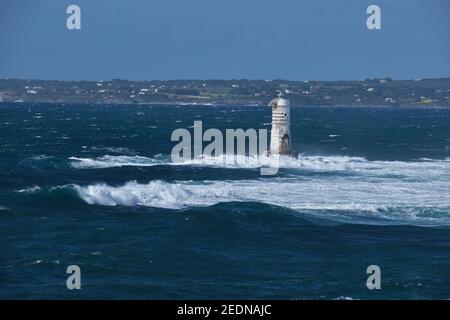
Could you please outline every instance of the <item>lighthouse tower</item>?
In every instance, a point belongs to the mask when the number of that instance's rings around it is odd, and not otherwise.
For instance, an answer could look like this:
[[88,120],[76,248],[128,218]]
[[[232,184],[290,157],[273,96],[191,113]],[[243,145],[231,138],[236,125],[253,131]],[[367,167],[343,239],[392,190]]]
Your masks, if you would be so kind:
[[272,100],[269,104],[272,108],[272,128],[271,132],[270,153],[273,154],[294,156],[297,154],[292,151],[291,144],[290,116],[290,104],[289,100],[285,98],[280,94],[277,98]]

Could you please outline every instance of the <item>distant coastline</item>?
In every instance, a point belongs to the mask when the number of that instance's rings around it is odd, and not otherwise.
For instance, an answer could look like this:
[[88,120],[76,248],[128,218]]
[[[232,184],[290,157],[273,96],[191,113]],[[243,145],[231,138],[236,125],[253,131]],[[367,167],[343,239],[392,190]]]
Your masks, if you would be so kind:
[[130,81],[117,79],[108,81],[67,81],[43,80],[0,79],[0,103],[47,103],[70,104],[105,104],[116,105],[145,104],[177,105],[181,104],[192,105],[217,105],[221,106],[234,105],[265,105],[276,95],[281,92],[290,99],[293,105],[324,106],[346,106],[365,107],[369,106],[444,107],[450,107],[450,78],[403,80],[393,80],[389,78],[348,81],[298,81],[276,80],[204,80]]

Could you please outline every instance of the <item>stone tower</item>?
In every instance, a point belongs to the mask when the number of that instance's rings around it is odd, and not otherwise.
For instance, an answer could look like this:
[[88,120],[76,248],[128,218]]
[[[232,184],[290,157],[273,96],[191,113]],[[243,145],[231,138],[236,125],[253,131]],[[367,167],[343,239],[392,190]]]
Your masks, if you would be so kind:
[[282,97],[280,94],[279,97],[272,100],[269,104],[272,108],[272,126],[271,135],[270,150],[270,154],[274,154],[295,156],[297,154],[292,151],[291,144],[290,116],[290,103],[288,99]]

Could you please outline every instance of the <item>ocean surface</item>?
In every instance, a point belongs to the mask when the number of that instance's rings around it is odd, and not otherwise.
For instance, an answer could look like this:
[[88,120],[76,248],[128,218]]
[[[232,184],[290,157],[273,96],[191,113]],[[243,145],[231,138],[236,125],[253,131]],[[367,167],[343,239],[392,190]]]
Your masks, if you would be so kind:
[[[279,175],[261,177],[258,163],[226,164],[215,158],[172,163],[170,153],[176,142],[171,141],[171,132],[177,128],[192,129],[195,120],[202,120],[204,129],[270,128],[271,112],[269,107],[179,106],[109,106],[0,104],[0,299],[7,299],[217,299],[450,299],[450,108],[390,108],[294,107],[292,111],[293,147],[301,154],[299,159],[282,158]],[[78,265],[81,269],[81,290],[67,290],[68,265]],[[378,265],[381,269],[381,290],[367,290],[368,265]]]

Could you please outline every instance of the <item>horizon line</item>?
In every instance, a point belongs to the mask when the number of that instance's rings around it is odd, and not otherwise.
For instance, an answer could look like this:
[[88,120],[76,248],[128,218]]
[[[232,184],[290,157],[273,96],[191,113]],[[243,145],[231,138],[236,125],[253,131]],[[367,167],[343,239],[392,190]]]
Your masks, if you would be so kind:
[[65,79],[53,79],[31,78],[0,77],[0,80],[9,80],[32,81],[48,81],[71,82],[106,82],[115,81],[140,82],[149,82],[158,81],[162,82],[175,81],[259,81],[274,82],[279,81],[302,82],[346,82],[355,81],[378,80],[384,80],[389,79],[393,81],[408,81],[431,80],[443,80],[450,79],[450,75],[445,77],[419,78],[409,78],[397,79],[387,76],[383,77],[379,77],[360,79],[353,79],[328,80],[306,79],[300,79],[296,80],[279,78],[268,79],[256,78],[184,78],[162,79],[132,80],[123,78],[101,79],[69,79],[71,80]]

